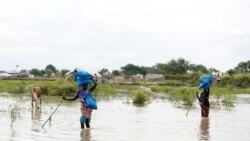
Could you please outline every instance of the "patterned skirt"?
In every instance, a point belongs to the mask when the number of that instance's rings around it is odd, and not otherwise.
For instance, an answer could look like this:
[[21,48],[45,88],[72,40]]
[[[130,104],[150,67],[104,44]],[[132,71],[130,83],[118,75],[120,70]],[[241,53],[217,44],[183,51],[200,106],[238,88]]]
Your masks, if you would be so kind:
[[81,112],[83,116],[87,119],[91,119],[92,111],[92,109],[87,107],[84,103],[81,103],[82,107],[81,105]]

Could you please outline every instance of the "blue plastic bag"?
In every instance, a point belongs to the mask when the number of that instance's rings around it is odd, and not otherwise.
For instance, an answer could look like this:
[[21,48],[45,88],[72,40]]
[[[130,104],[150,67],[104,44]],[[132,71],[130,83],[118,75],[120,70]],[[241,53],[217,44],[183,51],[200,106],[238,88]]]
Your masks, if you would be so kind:
[[74,77],[75,75],[75,80],[78,85],[78,87],[80,87],[84,84],[90,84],[91,82],[91,77],[92,77],[88,72],[84,71],[78,71],[80,72],[75,72]]
[[200,88],[198,89],[206,89],[210,88],[211,84],[212,86],[213,81],[213,77],[211,75],[208,75],[200,77],[200,83],[198,87]]
[[87,96],[85,101],[87,106],[92,109],[95,109],[96,111],[97,107],[97,103],[95,99],[93,98],[91,94]]

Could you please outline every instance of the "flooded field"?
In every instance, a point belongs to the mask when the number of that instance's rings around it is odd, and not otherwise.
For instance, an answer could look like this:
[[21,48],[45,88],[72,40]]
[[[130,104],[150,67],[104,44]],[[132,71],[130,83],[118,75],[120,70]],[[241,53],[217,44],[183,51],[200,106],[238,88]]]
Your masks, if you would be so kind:
[[32,110],[30,103],[30,97],[26,96],[13,96],[6,94],[1,94],[0,101],[0,141],[53,141],[57,140],[64,141],[155,141],[178,140],[249,140],[250,136],[249,132],[250,130],[250,95],[237,95],[235,107],[213,107],[210,111],[210,118],[200,118],[200,109],[197,103],[190,111],[186,118],[187,107],[182,108],[175,106],[166,99],[164,100],[159,99],[153,100],[143,106],[139,106],[128,102],[127,98],[117,98],[106,100],[98,100],[98,110],[93,112],[92,120],[90,124],[91,128],[82,130],[80,128],[80,107],[78,101],[72,102],[64,102],[53,116],[51,121],[42,128],[42,125],[60,102],[61,98],[51,97],[44,97],[42,108]]

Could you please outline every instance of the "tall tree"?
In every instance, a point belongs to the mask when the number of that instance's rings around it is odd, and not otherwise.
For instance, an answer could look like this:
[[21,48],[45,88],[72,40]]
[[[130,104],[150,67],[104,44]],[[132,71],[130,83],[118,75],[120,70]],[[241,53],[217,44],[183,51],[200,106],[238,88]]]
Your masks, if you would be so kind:
[[235,73],[236,75],[236,70],[234,69],[230,69],[227,71],[230,76],[234,75]]
[[53,72],[51,69],[46,69],[46,71],[45,71],[48,77],[51,77]]
[[237,66],[236,68],[235,66],[235,70],[239,73],[250,73],[250,60],[249,60],[245,62],[240,62]]
[[60,72],[60,76],[63,77],[64,77],[65,74],[71,70],[66,69],[62,69]]
[[46,73],[44,69],[40,70],[41,77],[42,75],[43,77]]
[[132,75],[139,74],[137,73],[145,75],[147,72],[145,68],[142,68],[136,65],[130,64],[128,64],[122,67],[121,68],[122,72],[126,75],[130,75],[128,76]]
[[102,75],[109,70],[105,68],[102,69],[98,72]]
[[32,70],[31,68],[30,74],[34,75],[35,76],[40,76],[41,74],[39,70],[40,69],[33,68]]
[[189,62],[182,58],[180,58],[176,60],[173,59],[167,63],[166,69],[166,73],[169,74],[175,74],[173,75],[178,74],[185,74],[187,71],[189,66]]
[[199,72],[208,73],[208,71],[206,67],[202,65],[190,64],[188,68],[190,69],[187,69],[193,72]]
[[220,72],[220,71],[214,68],[210,68],[208,69],[209,73],[216,72]]
[[112,75],[117,76],[121,74],[122,73],[118,70],[113,70],[112,73]]
[[168,65],[163,63],[157,63],[156,65],[152,67],[152,69],[153,73],[164,74],[168,73],[167,72]]
[[51,73],[56,73],[56,67],[51,64],[50,64],[46,66],[45,71],[51,70],[53,72]]

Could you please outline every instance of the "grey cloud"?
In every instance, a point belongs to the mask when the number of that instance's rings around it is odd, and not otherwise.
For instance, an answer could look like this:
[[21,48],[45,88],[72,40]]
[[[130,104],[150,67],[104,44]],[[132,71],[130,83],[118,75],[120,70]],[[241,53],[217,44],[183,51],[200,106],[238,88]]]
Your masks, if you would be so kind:
[[[233,1],[220,0],[218,1],[187,1],[183,0],[171,1],[159,0],[155,1],[151,0],[130,0],[124,1],[110,0],[104,1],[98,0],[94,1],[68,0],[50,0],[36,1],[24,0],[20,1],[16,0],[0,1],[0,12],[5,14],[0,15],[0,64],[6,69],[11,68],[18,62],[23,66],[28,68],[33,67],[44,67],[46,64],[51,63],[60,68],[72,68],[76,66],[87,65],[99,70],[103,67],[116,69],[128,63],[150,66],[158,62],[165,62],[171,59],[181,57],[186,58],[193,63],[205,64],[209,67],[215,67],[224,71],[235,66],[237,62],[249,59],[248,55],[249,49],[250,19],[248,15],[250,11],[249,2],[245,0]],[[13,48],[8,50],[5,48]]]

